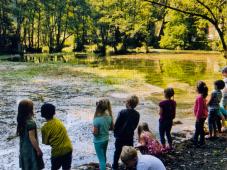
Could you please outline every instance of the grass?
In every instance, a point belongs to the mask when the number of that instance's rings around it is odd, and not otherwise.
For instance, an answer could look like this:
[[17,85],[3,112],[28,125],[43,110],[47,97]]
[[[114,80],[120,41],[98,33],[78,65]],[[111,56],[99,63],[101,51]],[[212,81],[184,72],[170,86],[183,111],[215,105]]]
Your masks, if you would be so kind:
[[[19,65],[26,66],[18,69],[6,70],[5,72],[4,70],[0,72],[0,76],[3,78],[24,79],[30,79],[36,76],[43,75],[48,76],[50,75],[55,76],[59,75],[66,74],[68,73],[66,69],[63,68],[64,64],[60,63],[51,64],[49,63],[42,64],[28,63],[17,63],[17,65]],[[11,63],[10,62],[6,62],[5,64],[10,66]]]

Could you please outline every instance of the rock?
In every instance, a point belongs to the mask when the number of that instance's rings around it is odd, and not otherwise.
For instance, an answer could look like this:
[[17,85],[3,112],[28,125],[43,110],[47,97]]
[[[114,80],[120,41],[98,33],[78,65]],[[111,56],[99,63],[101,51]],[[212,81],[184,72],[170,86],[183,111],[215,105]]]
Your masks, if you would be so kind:
[[[71,170],[99,170],[99,164],[97,163],[92,162],[87,164],[85,164],[74,168]],[[121,164],[119,166],[119,170],[126,170],[124,166]],[[110,164],[107,164],[107,166],[106,170],[111,170],[112,169]]]
[[175,121],[173,121],[173,126],[181,124],[184,124],[179,120]]

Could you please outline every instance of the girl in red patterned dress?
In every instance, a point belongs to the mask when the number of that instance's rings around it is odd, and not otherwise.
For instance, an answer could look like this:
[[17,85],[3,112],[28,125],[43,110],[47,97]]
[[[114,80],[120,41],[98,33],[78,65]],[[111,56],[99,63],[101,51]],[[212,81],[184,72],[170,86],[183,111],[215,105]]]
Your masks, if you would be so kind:
[[150,131],[147,123],[142,123],[142,124],[138,126],[138,133],[139,143],[140,145],[136,148],[140,148],[139,149],[142,154],[158,155],[162,154],[163,153],[163,149],[161,144],[157,141],[151,131]]

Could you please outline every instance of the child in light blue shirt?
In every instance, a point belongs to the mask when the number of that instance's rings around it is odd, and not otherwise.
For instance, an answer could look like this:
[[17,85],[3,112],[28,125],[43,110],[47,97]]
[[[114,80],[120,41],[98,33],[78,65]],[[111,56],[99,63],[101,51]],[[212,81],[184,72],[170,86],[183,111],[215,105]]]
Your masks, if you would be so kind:
[[106,170],[106,153],[108,144],[109,136],[109,130],[112,130],[113,128],[113,120],[112,111],[111,107],[110,102],[108,99],[104,99],[99,101],[96,103],[96,110],[93,121],[93,132],[94,136],[93,141],[95,148],[96,153],[99,160],[99,166],[100,170]]

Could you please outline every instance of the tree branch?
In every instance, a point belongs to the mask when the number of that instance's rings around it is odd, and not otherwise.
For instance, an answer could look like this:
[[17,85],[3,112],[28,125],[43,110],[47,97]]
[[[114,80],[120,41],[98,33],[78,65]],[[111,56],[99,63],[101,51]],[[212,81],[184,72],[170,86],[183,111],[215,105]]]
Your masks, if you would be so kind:
[[213,19],[205,15],[200,14],[188,11],[184,11],[180,9],[167,5],[160,3],[150,0],[144,0],[142,1],[148,2],[152,4],[153,4],[165,7],[179,12],[190,15],[200,17],[207,20],[213,24],[215,25],[216,23],[217,22]]
[[208,13],[209,11],[212,16],[215,22],[217,23],[217,20],[214,14],[210,8],[205,4],[199,0],[196,0],[198,3],[205,7],[208,11]]

